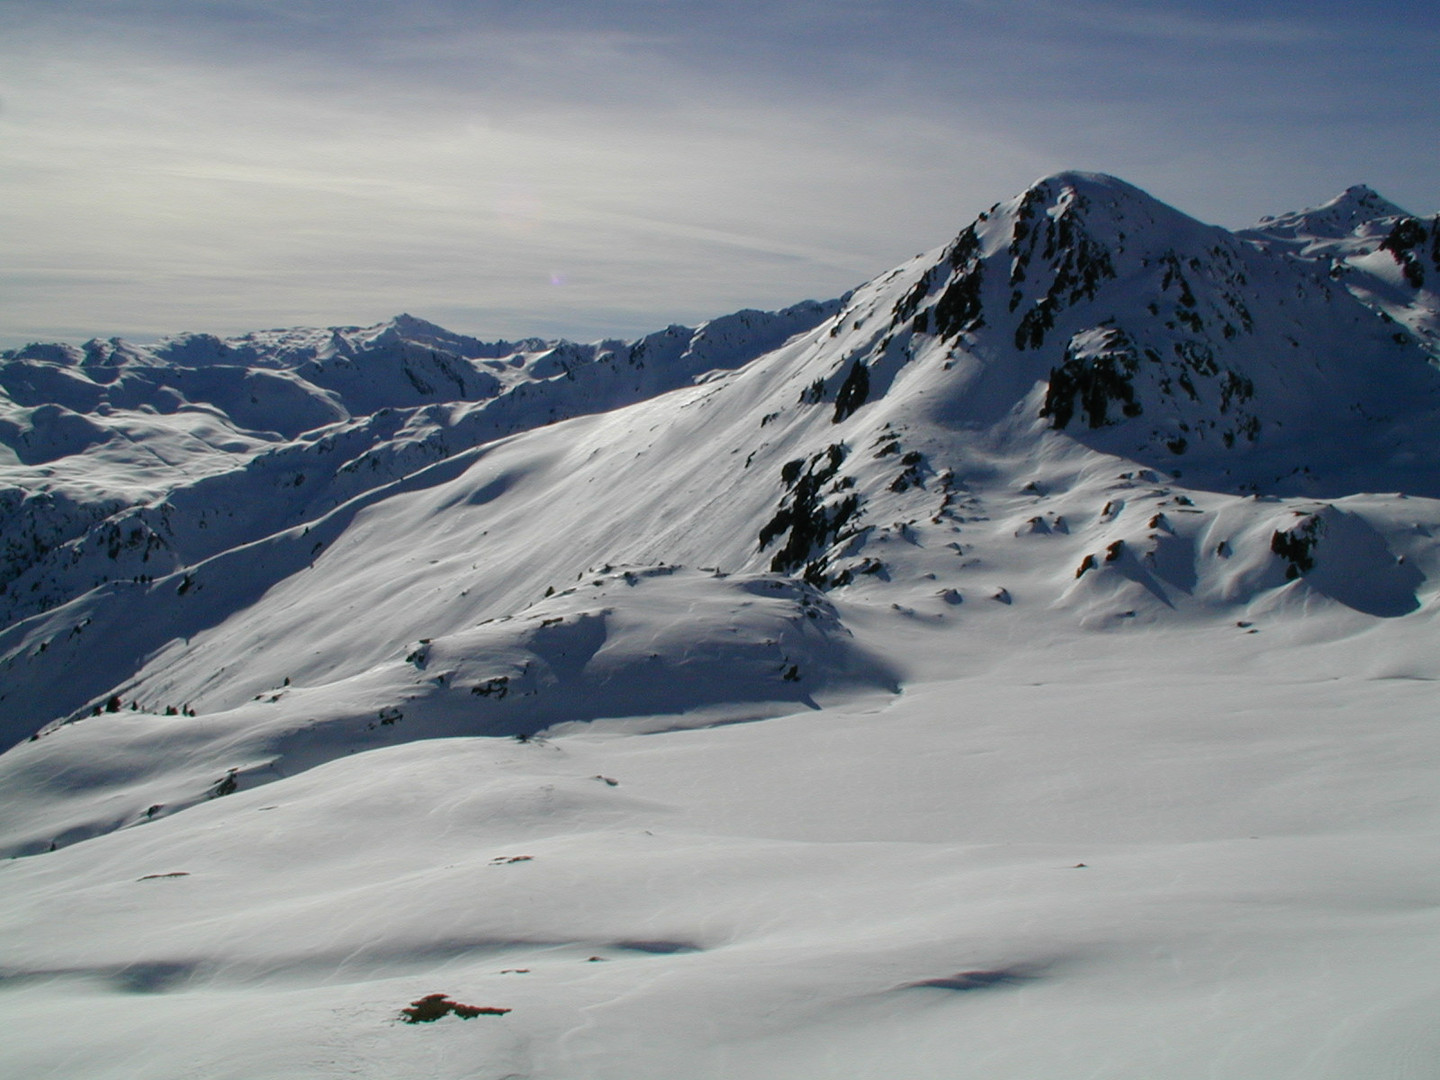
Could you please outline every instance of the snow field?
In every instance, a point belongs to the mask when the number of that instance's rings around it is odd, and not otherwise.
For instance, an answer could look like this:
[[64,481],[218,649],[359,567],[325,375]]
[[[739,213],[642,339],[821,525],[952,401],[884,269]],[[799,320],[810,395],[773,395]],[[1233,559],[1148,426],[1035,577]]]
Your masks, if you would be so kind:
[[[1126,652],[1023,661],[998,645],[989,670],[917,691],[747,724],[645,735],[581,725],[544,740],[438,739],[370,750],[89,843],[4,867],[10,926],[30,926],[6,960],[21,1017],[63,1011],[65,1058],[57,1061],[55,1022],[19,1025],[11,1060],[19,1075],[46,1075],[40,1064],[98,1075],[655,1076],[912,1075],[1343,1076],[1362,1059],[1379,1075],[1404,1075],[1434,1047],[1404,1023],[1434,1002],[1435,910],[1433,697],[1417,679],[1317,680],[1327,647],[1289,650],[1281,682],[1273,658],[1236,659],[1244,673],[1186,670],[1194,640],[1147,632],[1126,636]],[[400,1025],[398,1008],[430,991],[514,1010],[503,1017]],[[951,634],[909,630],[908,655],[928,639],[931,663],[945,663]]]

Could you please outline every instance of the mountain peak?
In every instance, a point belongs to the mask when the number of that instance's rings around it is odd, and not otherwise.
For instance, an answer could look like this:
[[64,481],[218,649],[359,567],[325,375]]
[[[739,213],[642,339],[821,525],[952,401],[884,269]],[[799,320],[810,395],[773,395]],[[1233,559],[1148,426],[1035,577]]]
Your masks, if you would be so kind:
[[1342,193],[1309,213],[1320,214],[1351,215],[1357,223],[1383,217],[1409,216],[1407,211],[1385,198],[1366,184],[1351,185]]
[[451,332],[432,322],[403,312],[394,316],[388,321],[388,325],[405,334],[450,334]]
[[1081,193],[1112,193],[1153,198],[1141,189],[1111,174],[1078,170],[1064,170],[1041,178],[1031,184],[1028,190],[1051,189],[1068,189]]
[[[1301,455],[1303,465],[1319,468],[1320,448],[1299,445],[1317,430],[1345,430],[1353,443],[1357,418],[1392,415],[1407,402],[1430,401],[1438,386],[1412,336],[1379,319],[1318,261],[1288,258],[1316,244],[1303,218],[1290,224],[1297,238],[1257,237],[1248,243],[1217,226],[1204,224],[1121,180],[1101,174],[1063,171],[977,218],[931,266],[879,281],[874,307],[891,311],[888,342],[904,341],[900,352],[876,345],[867,373],[878,386],[912,359],[931,356],[965,374],[933,386],[930,401],[951,421],[977,424],[1015,406],[1038,386],[1045,391],[1024,407],[1055,430],[1078,430],[1075,439],[1161,467],[1182,457],[1192,470],[1205,461],[1215,482],[1236,487],[1242,458]],[[1383,213],[1392,206],[1368,189],[1356,188],[1326,206],[1331,228],[1347,227],[1355,217]],[[1297,386],[1294,361],[1303,355],[1319,377]],[[1395,219],[1378,218],[1371,247],[1378,246]],[[1424,273],[1417,258],[1410,276],[1416,288]],[[1327,457],[1325,469],[1348,467]],[[1408,243],[1429,245],[1427,232]]]
[[1162,207],[1174,213],[1178,213],[1145,191],[1117,177],[1108,174],[1075,170],[1065,170],[1038,179],[1005,206],[1013,206],[1022,213],[1044,207],[1053,215],[1073,206],[1080,210],[1097,205],[1117,209],[1123,207]]
[[[509,351],[512,343],[504,341],[486,342],[468,335],[454,332],[434,323],[407,313],[401,313],[384,322],[362,332],[363,337],[373,345],[408,342],[425,346],[442,348],[467,356],[495,356]],[[537,346],[544,343],[535,340]]]
[[[1089,240],[1108,248],[1121,249],[1142,241],[1157,246],[1157,251],[1176,246],[1205,245],[1215,242],[1213,226],[1206,225],[1123,179],[1104,173],[1067,170],[1037,180],[1025,192],[991,210],[1012,222],[1011,233],[1006,242],[1014,245],[1017,225],[1021,240],[1035,227],[1048,230],[1043,218],[1048,218],[1074,240],[1085,234]],[[1070,219],[1068,228],[1059,226],[1063,219]],[[1067,242],[1057,232],[1056,243]]]
[[1407,211],[1382,196],[1367,185],[1359,184],[1347,188],[1344,192],[1319,206],[1262,218],[1256,226],[1243,234],[1264,239],[1304,243],[1320,240],[1339,240],[1350,236],[1372,222],[1408,216]]

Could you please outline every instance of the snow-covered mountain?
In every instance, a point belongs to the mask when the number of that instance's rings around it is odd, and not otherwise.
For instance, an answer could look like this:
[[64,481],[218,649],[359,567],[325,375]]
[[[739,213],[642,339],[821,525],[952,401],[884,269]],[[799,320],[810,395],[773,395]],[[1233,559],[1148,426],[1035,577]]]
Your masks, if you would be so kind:
[[1440,261],[1440,213],[1427,219],[1412,216],[1363,185],[1354,187],[1319,208],[1264,219],[1254,228],[1237,234],[1274,254],[1288,253],[1329,265],[1331,276],[1374,310],[1400,324],[1396,332],[1413,334],[1432,355],[1440,355],[1440,283],[1435,280]]
[[[1368,988],[1404,954],[1396,1022],[1363,1024],[1322,1059],[1276,1071],[1350,1000],[1343,985],[1232,1046],[1239,1076],[1338,1076],[1403,1030],[1429,999],[1416,942],[1434,939],[1433,906],[1402,927],[1389,916],[1429,887],[1392,866],[1359,899],[1313,876],[1319,852],[1356,867],[1378,837],[1407,859],[1437,814],[1422,768],[1440,755],[1420,690],[1440,673],[1428,645],[1440,586],[1440,219],[1413,218],[1365,187],[1237,234],[1200,223],[1113,177],[1064,172],[989,210],[950,241],[830,302],[734,315],[625,342],[481,342],[405,315],[375,327],[31,346],[0,357],[0,733],[0,840],[14,946],[0,969],[60,1000],[80,986],[106,1022],[80,1037],[65,1075],[458,1075],[470,1039],[494,1076],[1203,1076],[1214,1072],[1196,1047],[1311,970],[1281,924],[1216,914],[1274,870],[1273,910],[1312,910],[1316,937],[1350,933],[1351,985]],[[305,1021],[272,1042],[242,1019],[220,1024],[226,1049],[193,1053],[173,1038],[127,1048],[131,990],[167,990],[168,1017],[211,1016],[237,995],[261,1024],[276,994]],[[498,1020],[447,1018],[434,1057],[409,1058],[397,1008],[433,989],[469,999],[519,971],[537,988]],[[1197,928],[1215,917],[1274,961],[1198,1030],[1179,1017],[1220,992]],[[1079,840],[1118,869],[1096,889],[1042,884]],[[1109,1010],[1174,1037],[1105,1066]],[[1188,858],[1233,882],[1208,899],[1173,876]],[[1148,931],[1125,940],[1100,913],[1117,897]],[[40,1037],[15,1057],[15,1075],[51,1075]],[[1079,1066],[1048,1056],[1046,1031],[1075,1035]],[[835,890],[831,919],[803,915],[814,890]],[[1176,983],[1144,957],[1165,956],[1193,973]],[[984,1051],[967,1059],[949,1031],[964,1030]],[[839,872],[827,845],[872,869]],[[996,894],[1033,913],[1009,925]],[[316,1058],[308,1023],[333,1027]],[[1167,903],[1194,913],[1162,932]],[[36,930],[59,904],[64,934]],[[134,1072],[102,1071],[117,1052]]]

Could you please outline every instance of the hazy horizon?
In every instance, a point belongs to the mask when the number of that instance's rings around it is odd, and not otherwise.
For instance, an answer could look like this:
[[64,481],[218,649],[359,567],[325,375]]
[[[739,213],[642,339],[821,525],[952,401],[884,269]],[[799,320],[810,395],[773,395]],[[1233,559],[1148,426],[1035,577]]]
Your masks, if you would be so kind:
[[302,0],[244,0],[219,7],[168,0],[11,0],[0,12],[0,234],[5,235],[0,345],[118,335],[144,341],[166,333],[374,323],[404,311],[483,338],[628,336],[737,309],[832,297],[951,235],[979,211],[1048,173],[1073,168],[1115,173],[1190,214],[1230,227],[1324,201],[1363,182],[1415,213],[1434,212],[1436,103],[1406,90],[1435,55],[1440,16],[1419,4],[1268,4],[1261,15],[1233,3],[1126,4],[858,3],[703,4],[681,0],[622,0],[586,5],[367,0],[340,8]]

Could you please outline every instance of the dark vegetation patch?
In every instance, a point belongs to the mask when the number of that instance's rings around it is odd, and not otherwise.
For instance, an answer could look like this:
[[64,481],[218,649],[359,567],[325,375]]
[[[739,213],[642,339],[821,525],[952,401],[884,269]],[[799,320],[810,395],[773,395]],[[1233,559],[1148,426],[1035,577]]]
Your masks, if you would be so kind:
[[401,1019],[408,1024],[431,1023],[451,1014],[463,1019],[470,1019],[484,1015],[491,1016],[503,1015],[513,1010],[507,1008],[471,1006],[457,1002],[444,995],[439,993],[428,995],[412,1002],[410,1006],[401,1010]]

